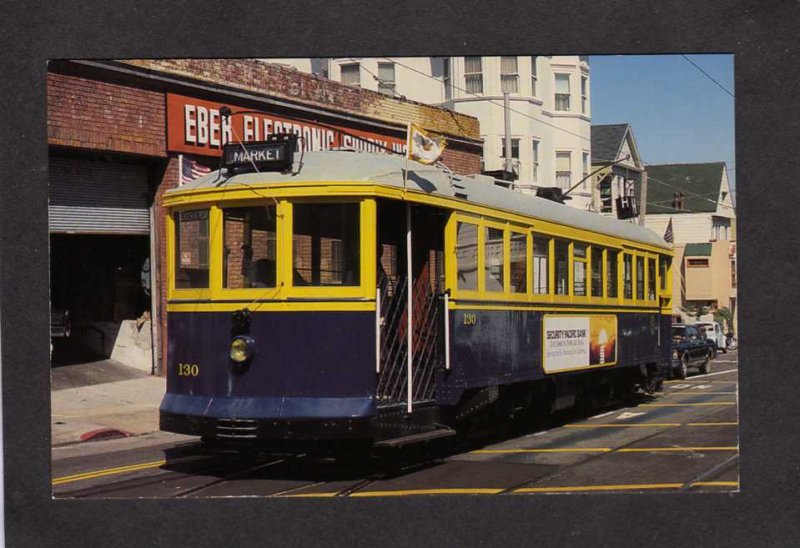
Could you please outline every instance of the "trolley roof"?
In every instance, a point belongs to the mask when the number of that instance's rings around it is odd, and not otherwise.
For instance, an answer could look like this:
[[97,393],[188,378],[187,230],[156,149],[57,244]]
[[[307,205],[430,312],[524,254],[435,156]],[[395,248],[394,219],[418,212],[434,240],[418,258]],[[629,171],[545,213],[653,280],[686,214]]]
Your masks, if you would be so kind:
[[447,173],[442,169],[405,159],[398,155],[345,151],[305,152],[302,168],[299,173],[261,172],[240,173],[228,176],[223,169],[221,175],[217,170],[168,193],[198,190],[229,189],[233,186],[268,186],[276,183],[315,182],[326,183],[340,181],[368,183],[403,188],[403,169],[408,168],[407,188],[413,191],[453,198],[459,198],[475,204],[496,208],[577,228],[668,249],[673,247],[654,232],[637,224],[621,221],[506,188],[495,183],[495,178],[479,175],[461,176]]

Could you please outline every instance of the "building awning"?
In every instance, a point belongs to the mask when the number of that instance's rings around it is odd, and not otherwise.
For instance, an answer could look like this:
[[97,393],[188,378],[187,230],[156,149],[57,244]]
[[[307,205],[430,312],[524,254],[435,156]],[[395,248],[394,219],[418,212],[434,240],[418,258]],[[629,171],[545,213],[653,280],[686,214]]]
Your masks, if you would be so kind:
[[687,243],[685,249],[684,256],[689,257],[689,256],[696,257],[710,257],[711,255],[712,247],[711,243]]

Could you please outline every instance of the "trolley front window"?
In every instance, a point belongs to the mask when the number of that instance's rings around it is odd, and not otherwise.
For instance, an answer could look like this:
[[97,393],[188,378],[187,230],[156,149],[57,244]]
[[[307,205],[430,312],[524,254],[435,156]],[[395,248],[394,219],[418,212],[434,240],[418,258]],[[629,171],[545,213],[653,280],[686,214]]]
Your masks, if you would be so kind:
[[275,287],[276,281],[276,215],[275,206],[268,206],[224,209],[223,286],[226,288],[248,288]]
[[175,213],[175,284],[175,289],[186,289],[209,288],[209,210],[204,208],[199,210],[183,211]]
[[345,204],[293,204],[293,286],[358,286],[360,282],[360,214],[359,204],[355,203]]

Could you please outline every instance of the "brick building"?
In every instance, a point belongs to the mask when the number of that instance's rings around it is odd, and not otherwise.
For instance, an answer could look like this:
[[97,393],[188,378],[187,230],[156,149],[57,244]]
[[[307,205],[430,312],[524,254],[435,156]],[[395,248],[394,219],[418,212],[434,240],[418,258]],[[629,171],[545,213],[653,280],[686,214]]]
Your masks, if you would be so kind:
[[[406,123],[413,122],[445,136],[449,142],[442,161],[456,174],[479,173],[482,145],[478,121],[473,117],[324,79],[288,67],[247,60],[130,60],[122,61],[60,61],[51,63],[47,77],[51,255],[51,307],[70,312],[73,326],[71,338],[56,341],[53,362],[67,363],[111,356],[136,367],[161,372],[161,360],[166,351],[165,322],[166,293],[162,283],[166,276],[165,235],[161,196],[179,184],[181,164],[216,168],[224,142],[259,140],[272,133],[291,132],[301,136],[300,145],[309,151],[340,147],[371,151],[405,151]],[[247,252],[268,260],[274,252],[274,240],[270,240],[269,220],[258,221],[265,227],[252,241],[237,240],[239,255],[229,256],[225,274],[234,282],[243,276],[242,261]],[[232,116],[228,124],[220,115],[222,106],[248,113]],[[181,257],[182,263],[200,263],[208,257]],[[207,230],[207,220],[197,219],[192,230]],[[235,221],[231,223],[230,238],[236,239]],[[333,249],[331,261],[340,260]]]

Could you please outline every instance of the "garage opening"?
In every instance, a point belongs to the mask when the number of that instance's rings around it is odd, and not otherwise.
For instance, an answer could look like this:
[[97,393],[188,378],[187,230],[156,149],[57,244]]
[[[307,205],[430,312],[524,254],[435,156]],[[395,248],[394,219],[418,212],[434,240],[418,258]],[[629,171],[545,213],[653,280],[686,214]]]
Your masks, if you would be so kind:
[[150,372],[152,368],[152,346],[150,272],[151,245],[150,236],[150,208],[152,197],[149,181],[149,166],[141,163],[51,156],[49,165],[50,197],[49,217],[50,224],[51,340],[53,366],[77,364],[109,359]]

